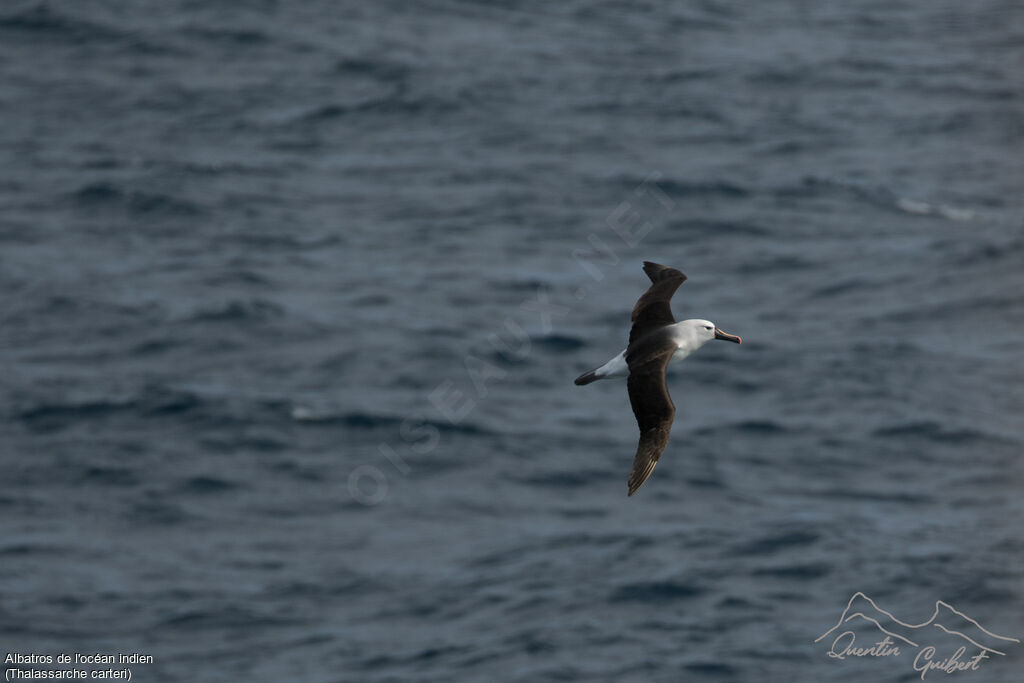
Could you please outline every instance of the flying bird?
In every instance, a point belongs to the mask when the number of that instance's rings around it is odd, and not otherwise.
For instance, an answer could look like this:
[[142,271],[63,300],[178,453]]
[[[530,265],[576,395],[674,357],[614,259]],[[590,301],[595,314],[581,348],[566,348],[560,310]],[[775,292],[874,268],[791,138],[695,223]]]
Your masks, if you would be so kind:
[[719,330],[714,323],[701,319],[690,319],[676,322],[671,312],[670,301],[676,290],[688,278],[678,270],[654,263],[645,261],[642,268],[653,283],[637,302],[632,312],[632,325],[627,348],[603,365],[576,378],[575,385],[585,385],[601,379],[626,377],[629,397],[640,432],[639,442],[628,484],[628,495],[632,496],[649,477],[668,443],[675,409],[666,384],[666,371],[669,364],[679,362],[712,339],[741,343],[741,337]]

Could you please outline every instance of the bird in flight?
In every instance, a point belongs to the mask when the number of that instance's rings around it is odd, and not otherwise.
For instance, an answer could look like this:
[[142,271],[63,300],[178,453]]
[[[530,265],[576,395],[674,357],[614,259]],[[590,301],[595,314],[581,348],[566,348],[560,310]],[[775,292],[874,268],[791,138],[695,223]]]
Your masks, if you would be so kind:
[[576,378],[575,385],[585,385],[601,379],[626,377],[629,397],[640,432],[639,442],[628,484],[628,495],[632,496],[649,477],[668,443],[675,410],[666,383],[666,371],[669,364],[679,362],[712,339],[741,343],[741,337],[719,330],[714,323],[701,319],[690,319],[676,322],[671,312],[670,301],[677,288],[688,278],[679,270],[645,261],[642,268],[653,283],[637,302],[632,312],[632,325],[627,348],[603,365]]

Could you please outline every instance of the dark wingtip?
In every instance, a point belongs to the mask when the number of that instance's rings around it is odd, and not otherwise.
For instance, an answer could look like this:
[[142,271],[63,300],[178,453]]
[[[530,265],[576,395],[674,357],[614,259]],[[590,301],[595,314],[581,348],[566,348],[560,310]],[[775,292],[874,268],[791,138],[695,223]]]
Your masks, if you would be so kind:
[[591,383],[597,379],[596,375],[594,371],[588,371],[575,379],[574,383],[579,386],[585,385]]
[[638,473],[634,471],[631,475],[628,481],[628,497],[630,497],[645,483],[646,479],[649,475],[649,470],[646,475],[638,475]]
[[676,269],[653,262],[647,261],[643,261],[643,270],[653,282],[657,282],[665,277],[670,277],[681,276],[684,282],[686,279],[686,275]]
[[653,279],[657,274],[659,272],[667,268],[666,266],[653,262],[647,261],[643,261],[643,269],[646,274]]

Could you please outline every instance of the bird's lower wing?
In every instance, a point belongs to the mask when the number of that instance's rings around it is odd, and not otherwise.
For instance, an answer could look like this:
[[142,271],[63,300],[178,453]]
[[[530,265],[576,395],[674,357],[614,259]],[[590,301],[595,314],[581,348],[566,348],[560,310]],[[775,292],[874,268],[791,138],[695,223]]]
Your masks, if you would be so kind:
[[649,478],[668,442],[672,423],[671,419],[665,423],[647,430],[641,434],[631,474],[628,483],[628,495],[632,496],[641,485]]
[[669,336],[651,338],[627,351],[627,361],[630,366],[630,374],[627,379],[627,386],[631,404],[640,432],[639,442],[629,483],[629,496],[633,494],[649,477],[668,442],[675,411],[666,383],[665,371],[676,347]]

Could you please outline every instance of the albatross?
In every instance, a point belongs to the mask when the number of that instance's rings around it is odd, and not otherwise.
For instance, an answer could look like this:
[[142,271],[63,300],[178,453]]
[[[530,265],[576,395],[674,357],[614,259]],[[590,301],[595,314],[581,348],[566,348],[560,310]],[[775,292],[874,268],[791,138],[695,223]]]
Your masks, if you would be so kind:
[[679,362],[712,339],[741,343],[740,336],[727,333],[706,319],[688,319],[676,323],[669,303],[676,290],[688,278],[681,271],[645,260],[642,268],[651,281],[650,287],[638,300],[632,312],[632,324],[627,348],[603,365],[580,375],[575,381],[575,385],[584,385],[603,379],[626,377],[629,398],[640,432],[639,441],[628,485],[628,495],[632,496],[649,477],[667,445],[675,413],[675,408],[666,384],[666,372],[669,364]]

